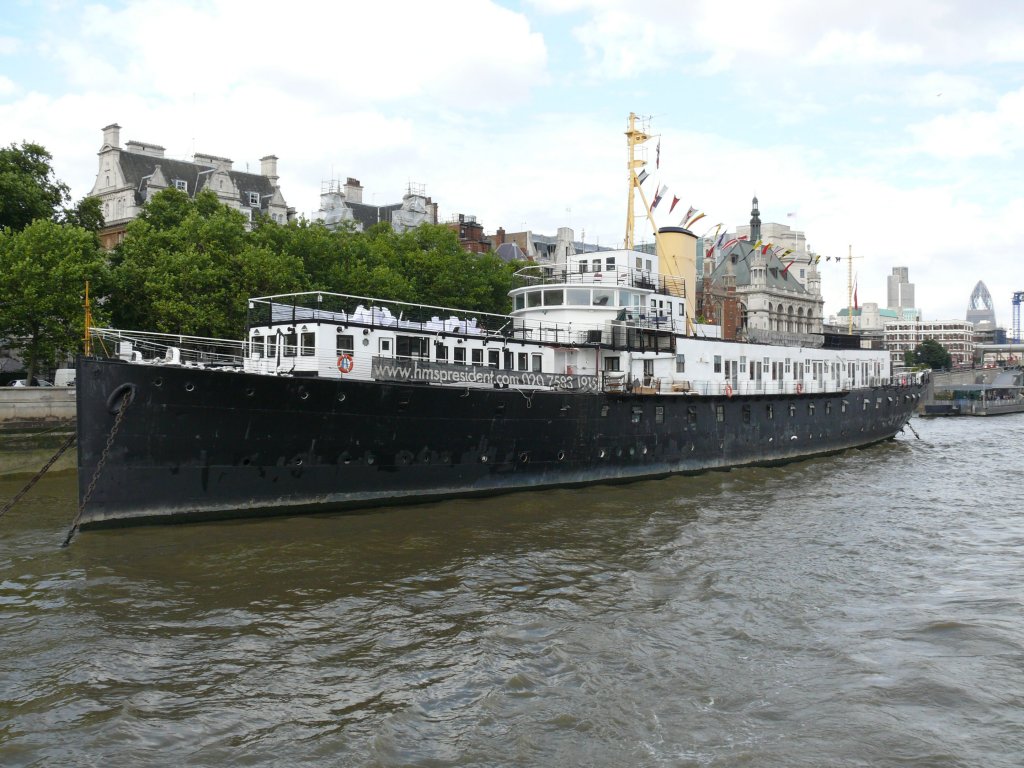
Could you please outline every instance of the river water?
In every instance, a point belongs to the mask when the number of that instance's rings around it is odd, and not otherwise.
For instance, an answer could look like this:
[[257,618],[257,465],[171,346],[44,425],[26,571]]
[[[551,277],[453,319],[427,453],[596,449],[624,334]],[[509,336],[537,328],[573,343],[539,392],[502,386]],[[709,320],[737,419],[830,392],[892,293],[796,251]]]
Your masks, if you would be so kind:
[[[48,476],[0,522],[0,760],[3,766],[807,766],[1020,766],[1024,760],[1024,495],[1021,456],[1024,415],[912,421],[918,433],[873,448],[771,469],[749,469],[626,485],[528,494],[378,512],[82,533],[68,549],[59,548],[76,504],[73,472]],[[0,503],[11,497],[27,478],[0,479]]]

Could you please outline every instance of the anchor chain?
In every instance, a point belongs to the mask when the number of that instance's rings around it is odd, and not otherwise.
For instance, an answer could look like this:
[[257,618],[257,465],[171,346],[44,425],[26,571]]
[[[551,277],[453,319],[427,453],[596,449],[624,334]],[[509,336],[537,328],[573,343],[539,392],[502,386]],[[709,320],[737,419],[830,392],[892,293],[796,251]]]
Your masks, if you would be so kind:
[[32,488],[73,443],[76,436],[72,433],[57,451],[15,496],[0,509],[0,518],[18,503],[19,500]]
[[95,489],[97,483],[125,414],[132,399],[133,389],[127,388],[124,393],[121,404],[117,410],[114,423],[101,453],[91,480],[83,495],[75,518],[62,545],[62,549],[68,547],[78,530],[85,507]]

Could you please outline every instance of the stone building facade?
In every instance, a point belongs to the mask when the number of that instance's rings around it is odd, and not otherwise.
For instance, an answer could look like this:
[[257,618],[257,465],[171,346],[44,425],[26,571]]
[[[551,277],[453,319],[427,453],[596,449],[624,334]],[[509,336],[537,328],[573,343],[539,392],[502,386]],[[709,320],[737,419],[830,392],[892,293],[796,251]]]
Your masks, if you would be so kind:
[[97,176],[90,195],[100,199],[105,226],[99,233],[102,245],[109,250],[122,240],[128,223],[139,215],[144,206],[154,195],[168,188],[175,188],[194,198],[197,193],[205,189],[211,189],[221,202],[243,213],[251,221],[254,214],[264,215],[279,223],[285,223],[295,217],[295,209],[289,208],[280,190],[276,155],[262,157],[260,174],[234,170],[232,160],[224,157],[196,153],[192,161],[178,160],[166,157],[164,146],[131,140],[120,146],[120,126],[116,123],[104,127]]

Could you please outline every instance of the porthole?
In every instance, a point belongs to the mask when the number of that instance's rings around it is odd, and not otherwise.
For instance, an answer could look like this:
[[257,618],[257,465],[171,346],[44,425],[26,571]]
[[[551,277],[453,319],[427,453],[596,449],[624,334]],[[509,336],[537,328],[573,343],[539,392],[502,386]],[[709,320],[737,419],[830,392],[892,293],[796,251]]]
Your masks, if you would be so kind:
[[184,387],[186,392],[190,392],[194,391],[195,387],[193,383],[189,382],[187,382]]
[[520,462],[524,464],[529,462],[529,456],[528,452],[521,452],[519,456]]
[[255,391],[253,387],[249,386],[251,387],[247,387],[245,393],[247,397],[252,397],[255,395]]
[[488,461],[488,455],[484,454],[480,456],[480,462],[483,463],[487,463]]
[[565,458],[565,452],[560,450],[557,454],[557,460],[562,462]]
[[346,396],[344,392],[340,392],[337,396],[337,401],[339,402],[343,402],[346,400]]
[[300,399],[304,400],[308,399],[309,395],[308,391],[303,388],[302,387],[299,391],[299,395]]
[[599,458],[604,459],[606,456],[606,450],[602,448],[602,449],[599,450],[598,455]]
[[158,388],[163,386],[163,379],[160,377],[158,377],[154,380],[153,385]]
[[367,465],[372,465],[375,463],[376,459],[375,455],[372,453],[367,453],[365,456],[365,460]]

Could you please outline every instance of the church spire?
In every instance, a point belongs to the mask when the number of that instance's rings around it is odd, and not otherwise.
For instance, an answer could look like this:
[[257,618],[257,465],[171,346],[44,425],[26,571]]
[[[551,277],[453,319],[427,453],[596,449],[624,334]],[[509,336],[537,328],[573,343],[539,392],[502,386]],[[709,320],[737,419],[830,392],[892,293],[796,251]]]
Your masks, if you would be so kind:
[[752,207],[750,223],[750,241],[757,244],[761,239],[761,224],[758,206],[758,200],[756,196],[754,196],[752,202]]

